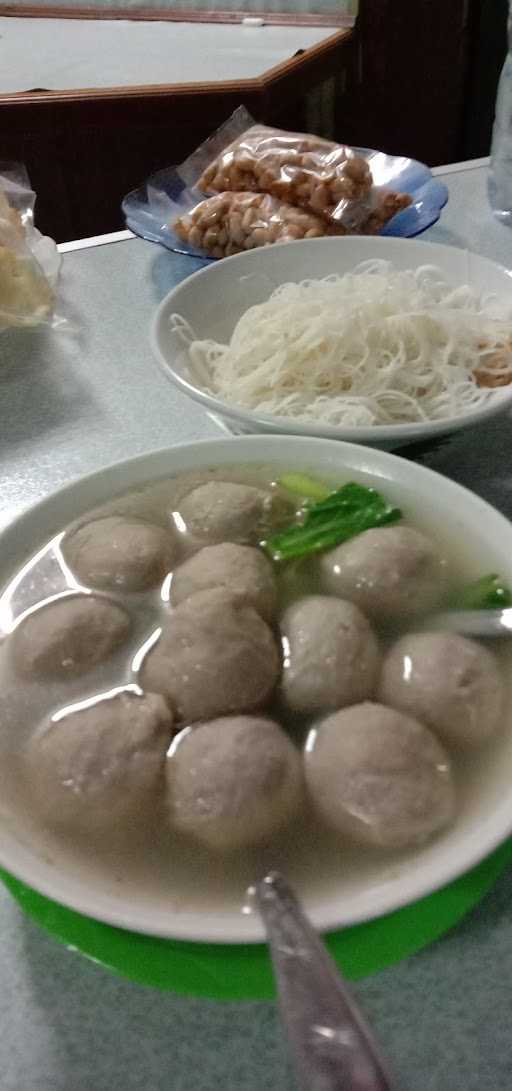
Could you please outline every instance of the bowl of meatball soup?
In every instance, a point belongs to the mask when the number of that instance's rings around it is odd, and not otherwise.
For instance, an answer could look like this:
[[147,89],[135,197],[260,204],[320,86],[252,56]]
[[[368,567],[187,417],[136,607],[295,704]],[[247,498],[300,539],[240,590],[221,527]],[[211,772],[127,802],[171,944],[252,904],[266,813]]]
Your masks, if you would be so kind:
[[505,518],[472,493],[430,471],[384,452],[336,441],[290,436],[243,436],[156,451],[72,483],[24,514],[2,533],[0,555],[0,670],[2,679],[0,865],[44,895],[91,917],[139,932],[198,941],[261,942],[263,929],[251,903],[250,888],[266,871],[278,868],[292,881],[318,929],[334,929],[375,917],[423,897],[473,866],[512,832],[512,708],[509,691],[511,645],[507,638],[485,641],[445,630],[440,619],[447,609],[507,604],[512,582],[512,528]]

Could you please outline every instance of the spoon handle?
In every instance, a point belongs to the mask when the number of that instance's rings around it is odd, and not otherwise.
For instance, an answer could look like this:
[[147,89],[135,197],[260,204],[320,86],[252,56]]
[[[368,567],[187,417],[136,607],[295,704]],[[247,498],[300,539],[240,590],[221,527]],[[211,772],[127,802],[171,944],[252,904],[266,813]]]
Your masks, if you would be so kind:
[[290,1044],[299,1091],[393,1091],[393,1086],[371,1035],[348,990],[322,942],[308,921],[287,881],[278,873],[271,873],[258,883],[255,889],[256,901],[267,931],[278,991],[280,1011]]

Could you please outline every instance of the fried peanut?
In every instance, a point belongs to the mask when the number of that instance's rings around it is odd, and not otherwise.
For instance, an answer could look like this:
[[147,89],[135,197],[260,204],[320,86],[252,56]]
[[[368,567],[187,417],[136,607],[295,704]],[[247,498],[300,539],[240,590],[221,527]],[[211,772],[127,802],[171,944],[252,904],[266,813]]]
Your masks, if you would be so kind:
[[226,192],[207,199],[196,206],[188,215],[180,217],[172,226],[180,239],[215,257],[221,257],[277,242],[313,237],[331,233],[341,233],[341,229],[335,228],[330,229],[323,218],[281,201],[267,194],[239,192]]

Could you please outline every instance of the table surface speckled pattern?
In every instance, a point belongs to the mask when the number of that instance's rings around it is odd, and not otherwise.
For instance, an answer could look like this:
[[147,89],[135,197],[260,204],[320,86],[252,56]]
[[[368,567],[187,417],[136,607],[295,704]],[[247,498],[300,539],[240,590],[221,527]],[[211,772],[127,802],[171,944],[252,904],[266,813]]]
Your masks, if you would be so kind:
[[[22,331],[0,337],[0,525],[60,484],[110,462],[157,447],[220,434],[200,409],[179,394],[158,371],[148,347],[147,328],[152,309],[170,287],[199,264],[134,239],[64,255],[65,296],[81,333],[73,337]],[[7,893],[0,888],[0,1091],[212,1091],[294,1091],[275,1008],[269,1003],[227,1004],[183,999],[124,982],[53,941],[22,915]],[[478,908],[456,929],[428,949],[393,968],[357,984],[355,991],[392,1061],[403,1091],[512,1091],[512,869],[508,870]],[[506,417],[422,454],[423,462],[477,490],[512,518],[511,425]],[[446,174],[451,199],[440,223],[423,237],[468,248],[512,266],[512,234],[492,220],[485,198],[486,169],[477,168]]]

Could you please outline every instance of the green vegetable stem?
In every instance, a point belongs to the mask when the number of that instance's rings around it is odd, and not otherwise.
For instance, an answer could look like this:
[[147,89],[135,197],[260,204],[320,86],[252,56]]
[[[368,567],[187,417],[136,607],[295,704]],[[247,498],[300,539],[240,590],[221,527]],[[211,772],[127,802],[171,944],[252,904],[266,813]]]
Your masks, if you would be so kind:
[[278,483],[288,491],[299,496],[303,499],[307,499],[315,501],[321,501],[325,499],[330,495],[331,491],[325,484],[315,479],[303,474],[297,473],[289,473],[284,475],[280,478]]

